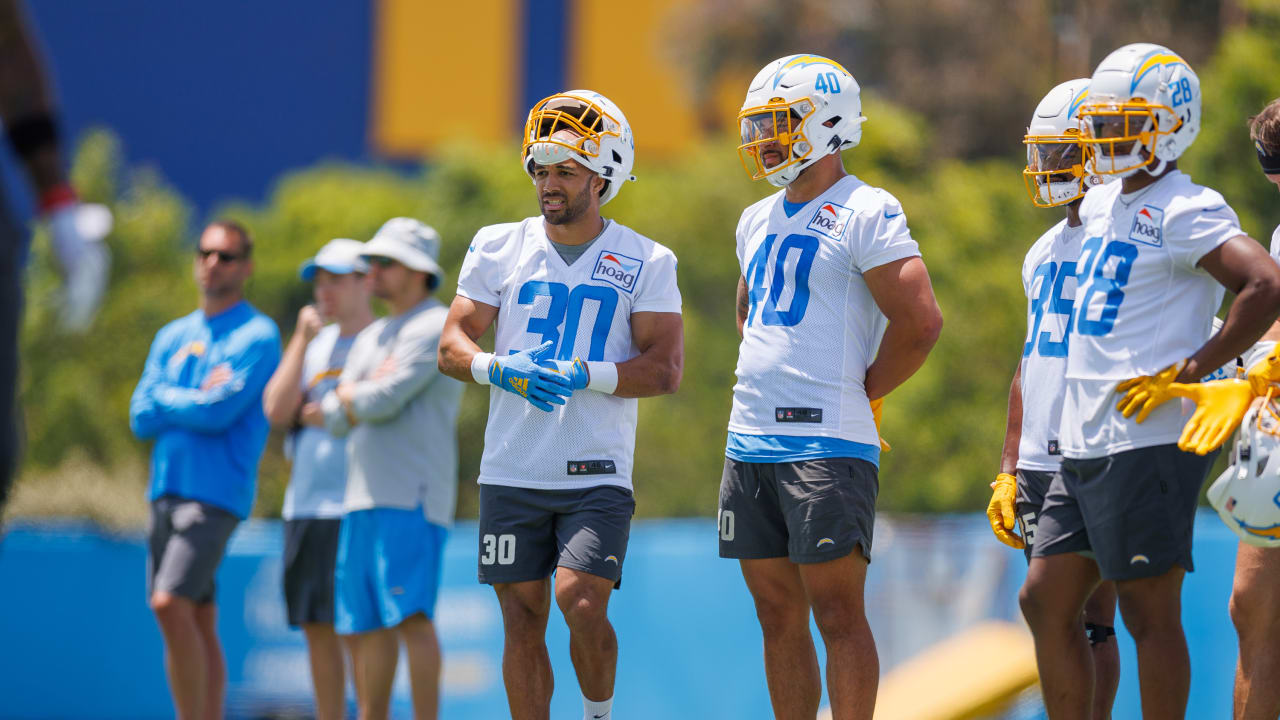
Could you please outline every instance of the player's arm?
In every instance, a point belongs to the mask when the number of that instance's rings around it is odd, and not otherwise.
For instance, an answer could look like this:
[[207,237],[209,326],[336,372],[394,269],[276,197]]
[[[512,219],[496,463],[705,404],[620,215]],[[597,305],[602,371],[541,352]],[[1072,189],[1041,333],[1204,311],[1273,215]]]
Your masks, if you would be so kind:
[[153,389],[164,381],[163,367],[167,358],[165,353],[161,348],[163,334],[154,340],[146,360],[143,373],[131,397],[129,412],[130,429],[140,439],[151,439],[170,426],[162,417],[160,411],[151,396]]
[[682,377],[683,361],[683,322],[681,313],[665,312],[636,312],[631,315],[632,340],[641,353],[633,359],[617,364],[617,385],[612,394],[621,397],[636,398],[675,393],[678,388]]
[[1191,356],[1177,377],[1178,382],[1195,381],[1247,352],[1253,344],[1273,327],[1280,312],[1280,267],[1262,248],[1258,243],[1247,236],[1241,235],[1229,240],[1203,256],[1198,264],[1236,296],[1229,309],[1222,328]]
[[750,302],[747,284],[744,277],[740,275],[736,293],[736,308],[737,328],[740,338],[743,334],[743,328],[749,316],[750,310]]
[[280,427],[292,426],[297,418],[303,401],[302,375],[307,346],[315,336],[323,322],[314,306],[307,305],[300,311],[297,324],[279,365],[267,384],[263,394],[264,413],[271,424]]
[[498,307],[479,302],[458,294],[452,302],[442,331],[437,361],[439,372],[463,382],[476,382],[471,367],[476,355],[483,351],[476,341],[493,325],[498,313]]
[[1000,473],[1015,475],[1021,434],[1022,420],[1021,362],[1012,378],[1009,394],[1005,437],[1000,462]]
[[881,398],[908,379],[921,367],[938,338],[942,325],[942,316],[934,295],[926,266],[920,257],[915,256],[887,263],[864,271],[863,277],[874,300],[888,321],[877,355],[866,371],[865,391],[869,401]]
[[1025,547],[1024,541],[1014,531],[1016,520],[1016,464],[1021,431],[1022,415],[1021,390],[1021,363],[1011,381],[1004,447],[1001,455],[1000,471],[991,485],[993,493],[986,510],[993,533],[1003,543],[1017,549]]
[[273,334],[259,338],[228,362],[213,369],[209,374],[220,378],[200,388],[188,388],[170,384],[158,384],[150,394],[164,420],[175,426],[196,432],[219,433],[230,427],[252,403],[261,403],[263,389],[280,361],[279,339]]

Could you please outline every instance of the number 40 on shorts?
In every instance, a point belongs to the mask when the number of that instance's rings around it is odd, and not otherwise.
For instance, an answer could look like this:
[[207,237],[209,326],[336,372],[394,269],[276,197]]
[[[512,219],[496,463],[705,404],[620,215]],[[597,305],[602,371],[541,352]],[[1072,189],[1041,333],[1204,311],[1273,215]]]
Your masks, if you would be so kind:
[[482,537],[483,550],[480,560],[482,565],[509,565],[514,564],[516,539],[513,534],[505,534],[499,535],[487,534]]

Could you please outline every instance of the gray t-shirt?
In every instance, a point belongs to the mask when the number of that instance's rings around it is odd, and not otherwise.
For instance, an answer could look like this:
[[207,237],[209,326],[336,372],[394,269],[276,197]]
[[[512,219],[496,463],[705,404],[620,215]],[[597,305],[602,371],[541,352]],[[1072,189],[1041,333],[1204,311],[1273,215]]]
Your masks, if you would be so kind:
[[580,257],[604,235],[612,220],[605,220],[600,233],[589,241],[579,245],[569,245],[556,242],[548,237],[552,245],[567,266],[571,266]]
[[377,320],[357,336],[339,381],[356,386],[351,409],[357,423],[351,426],[335,393],[326,394],[323,404],[328,429],[336,435],[347,434],[347,481],[343,511],[350,512],[378,507],[412,509],[421,506],[428,521],[447,526],[453,522],[457,487],[457,447],[456,426],[463,384],[438,372],[436,353],[448,308],[430,297],[406,313]]

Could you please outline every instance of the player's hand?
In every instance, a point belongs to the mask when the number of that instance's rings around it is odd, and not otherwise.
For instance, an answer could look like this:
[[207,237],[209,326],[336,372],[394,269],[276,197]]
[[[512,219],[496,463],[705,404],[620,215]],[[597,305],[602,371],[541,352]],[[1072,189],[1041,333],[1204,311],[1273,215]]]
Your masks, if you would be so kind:
[[1142,376],[1123,381],[1117,385],[1116,391],[1125,394],[1117,404],[1116,407],[1127,419],[1137,413],[1136,422],[1142,424],[1153,410],[1173,396],[1167,390],[1186,364],[1185,359],[1163,369],[1153,376]]
[[555,370],[542,367],[538,364],[551,349],[554,343],[548,340],[536,348],[528,349],[504,357],[496,356],[491,360],[488,373],[491,384],[526,399],[537,409],[550,412],[554,409],[551,405],[564,405],[572,390],[570,378]]
[[1188,398],[1196,402],[1196,411],[1185,425],[1177,446],[1184,451],[1204,455],[1220,447],[1238,426],[1255,398],[1254,389],[1249,381],[1237,379],[1226,379],[1201,383],[1174,383],[1169,386],[1170,395]]
[[1000,473],[991,484],[993,494],[987,508],[987,513],[993,533],[999,541],[1015,549],[1025,549],[1025,541],[1014,532],[1016,521],[1015,503],[1016,499],[1016,477],[1007,473]]
[[301,333],[304,339],[308,342],[315,338],[324,325],[324,321],[317,308],[313,304],[309,304],[302,307],[298,314],[295,332]]
[[232,372],[229,364],[225,363],[221,363],[210,370],[203,381],[200,387],[201,391],[207,391],[218,387],[228,382],[232,379]]
[[53,250],[63,281],[59,321],[63,328],[76,332],[82,332],[88,328],[95,316],[104,295],[109,277],[110,253],[103,240],[112,228],[112,215],[107,206],[73,201],[51,210],[46,215]]
[[1265,358],[1250,369],[1247,374],[1247,379],[1251,386],[1254,394],[1258,396],[1265,396],[1269,385],[1274,382],[1280,382],[1280,344],[1277,344]]
[[575,357],[574,361],[556,360],[544,360],[539,363],[542,367],[553,370],[567,377],[570,381],[571,389],[575,391],[584,389],[588,386],[590,379],[589,369],[586,364],[581,358]]
[[[880,435],[880,430],[883,401],[883,397],[869,402],[878,436]],[[891,448],[890,444],[881,436],[880,437],[880,447],[882,452],[888,452]]]
[[320,402],[310,402],[302,405],[299,411],[298,421],[302,426],[324,427],[324,413]]

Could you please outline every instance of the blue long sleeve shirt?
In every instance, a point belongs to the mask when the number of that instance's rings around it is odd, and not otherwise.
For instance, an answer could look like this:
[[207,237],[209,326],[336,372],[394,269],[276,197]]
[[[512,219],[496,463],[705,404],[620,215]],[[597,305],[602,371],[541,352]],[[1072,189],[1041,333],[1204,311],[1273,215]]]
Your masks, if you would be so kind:
[[[262,392],[281,359],[280,334],[274,322],[244,301],[211,318],[198,310],[163,327],[154,338],[141,379],[131,397],[130,426],[137,438],[154,439],[149,499],[170,495],[207,502],[243,518],[248,516],[254,498],[257,470],[269,430],[262,406]],[[207,389],[201,389],[209,375],[222,365],[230,371],[230,380]]]

